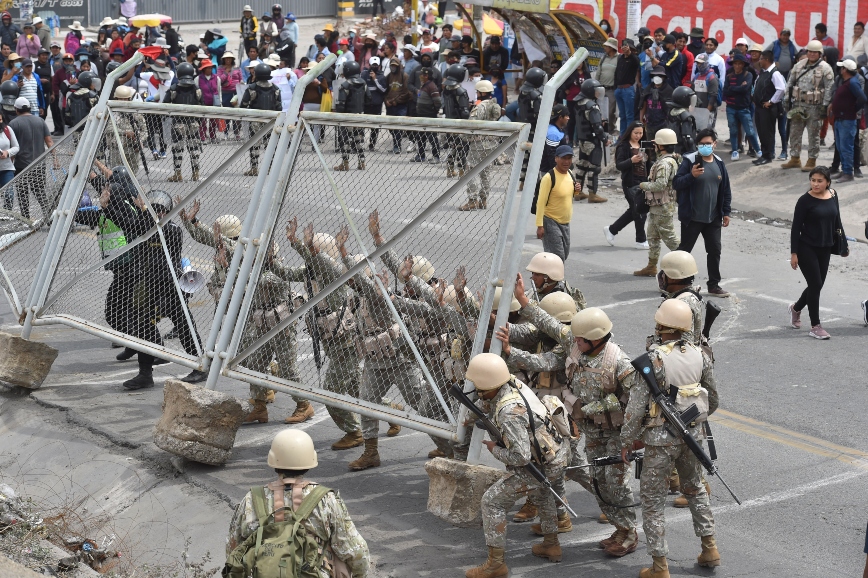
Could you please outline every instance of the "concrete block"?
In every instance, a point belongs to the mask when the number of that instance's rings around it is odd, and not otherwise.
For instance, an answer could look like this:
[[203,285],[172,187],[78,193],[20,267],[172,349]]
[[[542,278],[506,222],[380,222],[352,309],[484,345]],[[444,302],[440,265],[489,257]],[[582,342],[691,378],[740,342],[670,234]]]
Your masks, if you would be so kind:
[[52,365],[58,354],[58,350],[46,344],[21,338],[22,337],[0,332],[0,381],[30,389],[37,389],[41,386],[51,369]]
[[442,458],[436,458],[425,463],[425,469],[430,477],[429,494],[427,508],[429,512],[455,526],[467,528],[482,526],[480,507],[482,496],[488,488],[501,478],[507,476],[506,472],[483,465],[471,465],[464,462]]
[[211,465],[224,465],[231,456],[236,434],[243,420],[250,411],[249,403],[229,395],[177,380],[170,379],[165,382],[161,417],[154,429],[154,443],[163,450],[190,460]]

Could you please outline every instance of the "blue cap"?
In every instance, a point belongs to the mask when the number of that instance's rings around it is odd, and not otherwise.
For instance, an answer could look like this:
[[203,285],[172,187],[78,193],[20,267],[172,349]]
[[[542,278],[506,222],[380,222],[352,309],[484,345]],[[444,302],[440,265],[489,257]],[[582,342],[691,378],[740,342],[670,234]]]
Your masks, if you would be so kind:
[[557,158],[568,156],[573,156],[574,154],[573,148],[569,145],[561,145],[556,148],[555,155]]
[[734,61],[732,62],[742,62],[746,64],[750,64],[750,59],[745,55],[737,51],[736,51],[733,56],[732,60]]
[[294,21],[296,20],[294,13],[290,12],[288,14],[287,12],[286,18],[287,20]]

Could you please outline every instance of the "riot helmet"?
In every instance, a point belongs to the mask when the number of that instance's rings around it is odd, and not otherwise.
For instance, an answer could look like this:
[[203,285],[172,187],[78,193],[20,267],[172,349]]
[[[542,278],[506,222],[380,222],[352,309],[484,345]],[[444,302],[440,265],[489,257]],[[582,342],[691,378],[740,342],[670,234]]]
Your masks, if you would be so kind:
[[94,78],[95,75],[92,72],[86,71],[80,74],[77,80],[77,84],[78,84],[80,88],[89,89],[92,87]]
[[152,190],[147,193],[146,197],[156,213],[167,213],[173,209],[173,201],[171,197],[167,192],[160,190]]
[[19,87],[16,81],[8,80],[0,84],[0,95],[2,95],[2,105],[14,106],[15,101],[19,95]]
[[453,64],[448,67],[445,74],[445,79],[454,81],[459,84],[465,81],[467,77],[467,68],[460,64]]
[[359,62],[351,61],[344,63],[343,68],[343,74],[345,78],[349,79],[358,78],[361,71],[361,67]]
[[185,62],[177,67],[178,84],[181,86],[194,86],[195,69],[192,64]]
[[672,94],[672,101],[677,107],[684,108],[688,108],[695,106],[696,96],[692,88],[684,86],[680,86],[675,88]]
[[537,67],[533,67],[528,70],[525,75],[525,83],[537,89],[541,87],[547,81],[548,77],[545,71]]
[[270,81],[272,69],[268,64],[262,62],[257,64],[254,70],[254,74],[256,82],[265,81]]
[[598,99],[605,96],[605,88],[597,79],[589,79],[582,82],[581,91],[582,95],[589,99]]

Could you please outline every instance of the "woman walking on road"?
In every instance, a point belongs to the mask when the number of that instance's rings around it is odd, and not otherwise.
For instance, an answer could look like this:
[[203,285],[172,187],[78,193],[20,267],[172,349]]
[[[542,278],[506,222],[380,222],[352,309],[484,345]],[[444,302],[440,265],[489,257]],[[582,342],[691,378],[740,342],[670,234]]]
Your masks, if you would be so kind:
[[796,205],[791,230],[791,265],[794,270],[800,268],[807,285],[797,302],[788,306],[791,326],[797,329],[801,327],[801,312],[807,304],[811,325],[810,337],[823,340],[829,339],[831,335],[820,325],[819,310],[820,293],[826,278],[831,255],[836,252],[845,258],[849,253],[841,220],[838,198],[834,190],[830,189],[831,177],[829,169],[825,167],[816,167],[810,173],[810,190],[800,197]]
[[633,200],[633,195],[629,194],[629,189],[647,180],[651,164],[647,150],[641,149],[641,142],[645,140],[645,129],[643,123],[637,121],[630,124],[627,130],[623,132],[616,146],[615,152],[616,168],[621,171],[622,186],[628,205],[627,210],[611,225],[604,228],[604,234],[609,245],[615,246],[615,237],[618,233],[632,222],[635,226],[635,238],[636,248],[645,250],[649,248],[646,238],[645,227],[646,214],[638,212]]

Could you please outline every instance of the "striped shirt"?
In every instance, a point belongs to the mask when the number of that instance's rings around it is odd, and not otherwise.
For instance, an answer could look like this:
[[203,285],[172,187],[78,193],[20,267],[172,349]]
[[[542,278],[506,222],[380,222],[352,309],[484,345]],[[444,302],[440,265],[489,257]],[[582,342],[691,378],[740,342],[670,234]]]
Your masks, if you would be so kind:
[[29,79],[24,77],[23,75],[19,75],[19,79],[23,81],[23,85],[19,91],[19,97],[25,97],[30,103],[30,109],[33,114],[38,114],[39,108],[36,77],[32,76]]

